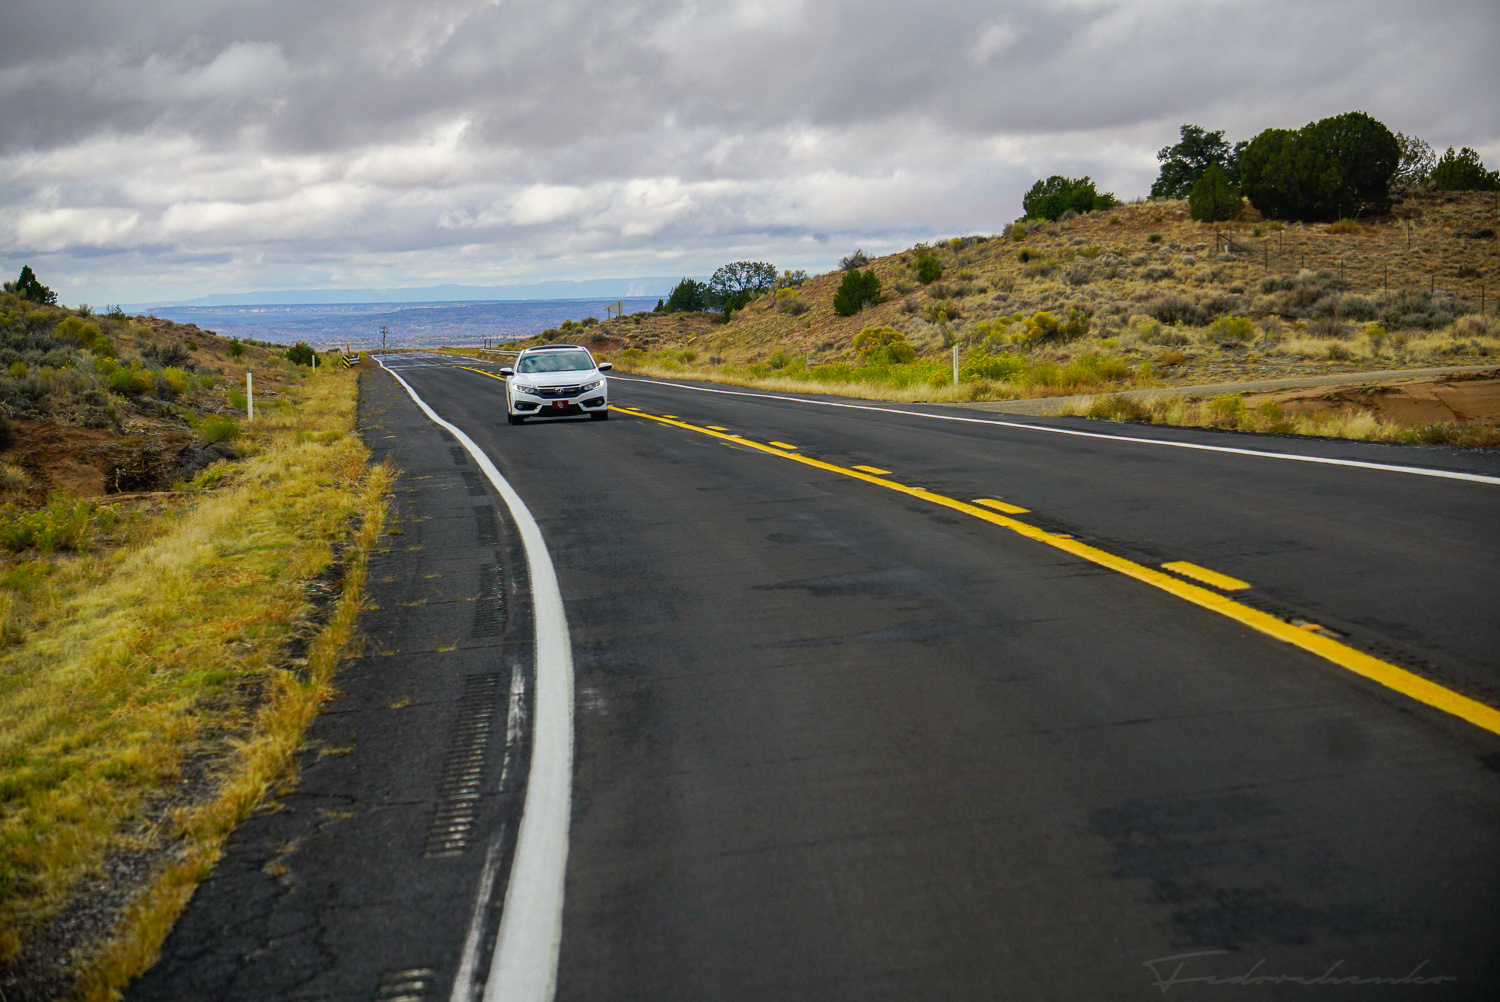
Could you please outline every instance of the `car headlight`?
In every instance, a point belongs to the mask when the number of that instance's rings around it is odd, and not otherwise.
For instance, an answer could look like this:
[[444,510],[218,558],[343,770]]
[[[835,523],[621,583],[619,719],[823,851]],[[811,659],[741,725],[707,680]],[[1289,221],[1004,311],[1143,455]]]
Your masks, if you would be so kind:
[[602,384],[603,380],[596,380],[596,381],[580,386],[580,392],[584,392],[598,388]]
[[515,382],[513,385],[515,389],[520,392],[533,395],[537,393],[538,387],[532,384],[521,382]]

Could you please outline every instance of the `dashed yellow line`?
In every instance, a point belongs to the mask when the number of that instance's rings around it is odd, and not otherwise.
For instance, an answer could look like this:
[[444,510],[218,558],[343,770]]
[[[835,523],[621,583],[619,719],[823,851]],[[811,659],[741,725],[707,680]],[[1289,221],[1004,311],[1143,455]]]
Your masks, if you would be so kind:
[[503,382],[506,381],[505,377],[472,367],[459,365],[454,367],[480,374]]
[[[720,426],[704,426],[708,429],[717,432],[728,432],[730,429]],[[686,424],[684,427],[688,427]],[[642,415],[645,416],[650,416],[648,415]]]
[[794,450],[798,447],[792,444],[773,440],[768,443],[781,449]]
[[771,445],[726,434],[727,429],[698,426],[641,412],[631,408],[615,407],[622,412],[721,439],[825,471],[855,479],[969,515],[1132,578],[1301,649],[1403,695],[1464,720],[1487,731],[1500,735],[1500,711],[1317,632],[1299,627],[1213,591],[1066,536],[1056,535],[990,509],[883,478],[886,471],[871,467],[843,467]]
[[1250,583],[1185,561],[1175,561],[1162,564],[1163,568],[1202,582],[1225,591],[1247,590],[1252,587]]
[[975,504],[981,505],[1009,514],[1021,514],[1028,513],[1028,509],[995,499],[980,498],[973,500]]

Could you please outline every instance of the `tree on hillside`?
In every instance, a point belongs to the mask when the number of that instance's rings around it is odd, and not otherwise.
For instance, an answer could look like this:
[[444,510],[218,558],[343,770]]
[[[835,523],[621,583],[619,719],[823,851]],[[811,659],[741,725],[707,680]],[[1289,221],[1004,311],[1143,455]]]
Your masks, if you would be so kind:
[[1471,190],[1478,191],[1500,191],[1500,171],[1487,171],[1477,151],[1467,147],[1456,153],[1450,146],[1431,171],[1431,179],[1440,190],[1449,191]]
[[683,278],[670,294],[665,305],[665,311],[669,313],[682,312],[700,312],[710,309],[712,305],[708,286],[689,278]]
[[1337,163],[1341,175],[1336,210],[1339,218],[1370,212],[1382,212],[1389,209],[1391,184],[1401,161],[1401,147],[1395,135],[1382,123],[1365,113],[1356,111],[1320,120],[1304,129],[1327,157]]
[[1211,164],[1192,186],[1188,199],[1190,217],[1195,220],[1215,222],[1235,218],[1243,208],[1243,197],[1230,181],[1226,172],[1219,164]]
[[1071,179],[1056,174],[1044,180],[1038,180],[1023,198],[1023,209],[1027,218],[1042,218],[1055,221],[1067,211],[1083,213],[1115,206],[1119,203],[1112,193],[1098,193],[1090,177]]
[[1384,125],[1360,111],[1313,122],[1299,130],[1267,129],[1250,142],[1239,159],[1242,188],[1254,207],[1267,217],[1306,221],[1328,221],[1389,208],[1391,184],[1401,161],[1401,149],[1396,137]]
[[1266,129],[1250,141],[1241,158],[1240,168],[1243,190],[1253,206],[1266,217],[1280,219],[1306,219],[1321,218],[1334,198],[1340,179],[1337,167],[1297,130]]
[[873,268],[864,271],[852,270],[846,272],[840,285],[833,298],[833,307],[839,316],[851,316],[858,312],[866,305],[872,305],[880,302],[881,282]]
[[311,366],[315,356],[314,351],[306,342],[300,341],[286,350],[285,357],[295,364]]
[[1415,188],[1425,183],[1437,161],[1436,155],[1429,144],[1419,138],[1397,132],[1396,139],[1401,151],[1401,158],[1393,182],[1393,188]]
[[19,276],[15,283],[11,284],[10,290],[27,300],[41,304],[52,305],[57,303],[57,295],[54,291],[40,283],[30,266],[23,266]]
[[1238,183],[1238,170],[1237,159],[1222,131],[1209,132],[1196,125],[1185,124],[1180,127],[1180,142],[1163,148],[1156,155],[1161,166],[1158,177],[1150,189],[1150,198],[1187,198],[1195,184],[1211,166],[1219,166],[1225,173],[1230,184]]
[[719,268],[709,280],[708,289],[722,301],[736,294],[745,292],[754,293],[769,289],[776,283],[777,271],[773,264],[766,262],[737,261],[727,264]]

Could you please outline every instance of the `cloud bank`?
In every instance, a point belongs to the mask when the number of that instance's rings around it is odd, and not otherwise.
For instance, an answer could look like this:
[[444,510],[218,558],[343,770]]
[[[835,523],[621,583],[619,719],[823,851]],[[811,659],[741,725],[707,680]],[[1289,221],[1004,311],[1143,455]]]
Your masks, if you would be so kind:
[[1044,0],[914,3],[790,0],[583,2],[576,0],[439,0],[435,2],[61,2],[10,12],[0,47],[0,267],[9,274],[28,262],[69,301],[144,301],[250,289],[478,285],[667,273],[705,274],[724,261],[749,257],[821,271],[858,245],[877,253],[933,236],[996,230],[1020,212],[1020,194],[1038,176],[1088,174],[1124,198],[1143,196],[1155,173],[1155,153],[1185,121],[1226,130],[1233,139],[1358,108],[1437,147],[1469,145],[1500,162],[1500,23],[1491,0],[1456,0],[1438,9],[1409,0]]

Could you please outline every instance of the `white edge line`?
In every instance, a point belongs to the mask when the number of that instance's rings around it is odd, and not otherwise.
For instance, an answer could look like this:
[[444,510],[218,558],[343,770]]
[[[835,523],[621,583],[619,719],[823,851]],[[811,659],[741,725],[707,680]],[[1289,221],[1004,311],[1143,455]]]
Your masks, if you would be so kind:
[[1298,461],[1500,485],[1500,477],[1436,469],[1284,453],[1092,432],[1019,422],[912,411],[886,407],[847,403],[773,394],[726,390],[688,385],[666,380],[611,376],[623,382],[640,382],[679,389],[877,412],[937,420],[979,424],[1122,442],[1171,447],[1265,458]]
[[550,1002],[554,995],[562,925],[562,907],[570,821],[573,742],[573,670],[570,639],[556,572],[540,530],[529,509],[480,448],[461,429],[441,418],[400,375],[383,366],[405,389],[430,420],[452,433],[479,465],[507,505],[521,535],[530,578],[535,628],[536,675],[532,757],[524,806],[495,949],[483,997],[486,1002]]

